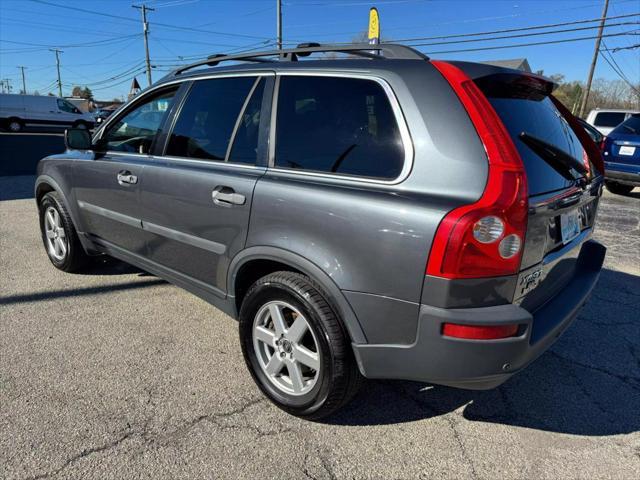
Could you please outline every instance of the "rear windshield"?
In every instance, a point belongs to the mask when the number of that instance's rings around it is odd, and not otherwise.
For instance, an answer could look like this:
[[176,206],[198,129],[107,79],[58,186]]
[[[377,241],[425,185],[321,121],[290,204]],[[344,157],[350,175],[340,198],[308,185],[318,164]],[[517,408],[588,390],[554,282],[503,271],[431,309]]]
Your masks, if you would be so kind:
[[625,112],[601,112],[596,115],[594,122],[594,126],[607,127],[615,127],[624,121],[625,116]]
[[525,132],[558,148],[581,161],[583,157],[583,147],[575,134],[548,97],[541,95],[533,95],[529,98],[522,98],[523,94],[515,98],[507,96],[496,96],[496,92],[492,92],[494,96],[488,95],[489,100],[508,130],[523,160],[527,175],[529,194],[534,195],[559,190],[574,184],[567,180],[518,138],[520,133]]
[[640,114],[634,114],[621,124],[612,131],[612,133],[631,134],[640,134]]

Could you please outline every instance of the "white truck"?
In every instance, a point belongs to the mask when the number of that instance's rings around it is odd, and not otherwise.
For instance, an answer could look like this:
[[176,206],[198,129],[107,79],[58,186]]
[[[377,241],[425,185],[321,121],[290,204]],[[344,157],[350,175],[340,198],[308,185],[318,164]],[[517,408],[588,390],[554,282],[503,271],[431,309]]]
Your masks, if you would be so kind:
[[59,97],[15,94],[0,94],[0,126],[12,132],[19,132],[28,126],[49,127],[63,127],[92,128],[95,120],[91,114],[82,112],[76,107],[65,99]]
[[609,134],[613,129],[633,114],[640,113],[636,110],[620,109],[603,109],[597,108],[590,111],[586,119],[586,122],[593,126],[605,136]]

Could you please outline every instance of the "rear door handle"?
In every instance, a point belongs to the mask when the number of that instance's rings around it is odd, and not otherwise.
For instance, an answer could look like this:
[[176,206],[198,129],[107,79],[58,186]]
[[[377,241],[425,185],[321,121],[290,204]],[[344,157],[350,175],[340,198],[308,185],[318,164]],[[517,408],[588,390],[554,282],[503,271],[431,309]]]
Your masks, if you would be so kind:
[[120,171],[117,175],[117,180],[120,185],[127,184],[137,184],[138,180],[138,176],[134,175],[129,171]]
[[223,186],[217,186],[212,192],[212,197],[214,204],[219,205],[225,206],[238,205],[244,205],[246,201],[246,197],[243,195],[235,192],[232,188]]

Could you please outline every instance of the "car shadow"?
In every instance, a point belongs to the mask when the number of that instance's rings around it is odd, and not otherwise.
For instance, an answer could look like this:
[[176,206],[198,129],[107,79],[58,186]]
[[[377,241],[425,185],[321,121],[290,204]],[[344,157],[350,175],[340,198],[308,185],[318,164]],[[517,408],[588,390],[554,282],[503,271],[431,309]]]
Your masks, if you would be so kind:
[[495,423],[563,433],[594,436],[624,434],[640,430],[640,303],[640,277],[612,270],[604,270],[590,300],[574,323],[548,352],[523,371],[498,388],[488,391],[471,391],[404,381],[369,381],[353,402],[325,422],[342,425],[376,425],[405,423],[439,416],[461,409],[462,416],[469,421]]

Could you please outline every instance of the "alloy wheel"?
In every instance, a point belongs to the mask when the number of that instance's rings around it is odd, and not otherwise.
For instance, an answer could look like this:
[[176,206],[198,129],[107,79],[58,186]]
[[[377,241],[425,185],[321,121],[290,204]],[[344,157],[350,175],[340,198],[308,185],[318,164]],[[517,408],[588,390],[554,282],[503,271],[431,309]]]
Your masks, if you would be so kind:
[[62,261],[66,257],[68,250],[68,241],[59,212],[54,207],[48,207],[44,216],[44,226],[48,252],[56,261]]

